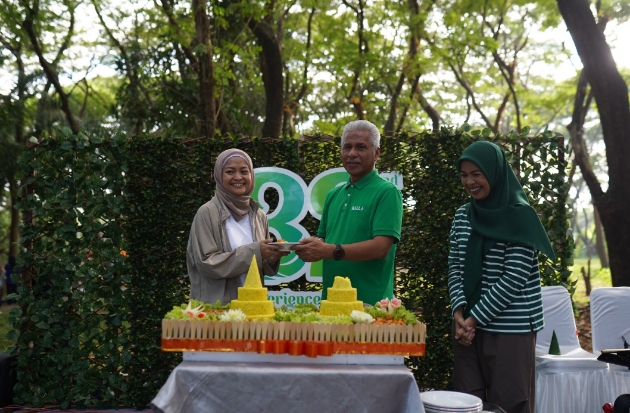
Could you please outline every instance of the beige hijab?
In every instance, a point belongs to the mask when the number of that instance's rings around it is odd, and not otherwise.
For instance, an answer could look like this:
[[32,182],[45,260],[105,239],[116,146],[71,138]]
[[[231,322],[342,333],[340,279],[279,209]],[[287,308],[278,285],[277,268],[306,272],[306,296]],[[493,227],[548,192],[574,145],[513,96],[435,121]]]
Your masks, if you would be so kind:
[[[239,221],[249,213],[250,209],[251,194],[255,184],[255,179],[252,161],[248,154],[241,150],[237,149],[228,149],[219,154],[215,163],[214,170],[214,177],[216,184],[216,195],[230,211],[235,220]],[[222,172],[224,166],[228,159],[235,156],[245,159],[249,167],[252,179],[252,185],[250,189],[246,194],[238,196],[227,191],[224,186],[222,180],[223,179]]]

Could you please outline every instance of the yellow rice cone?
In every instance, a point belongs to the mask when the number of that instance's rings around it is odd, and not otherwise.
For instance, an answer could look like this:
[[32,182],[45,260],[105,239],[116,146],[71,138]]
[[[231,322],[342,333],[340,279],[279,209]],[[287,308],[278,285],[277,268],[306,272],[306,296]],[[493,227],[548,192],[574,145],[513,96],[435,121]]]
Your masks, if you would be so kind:
[[254,255],[251,262],[245,282],[243,286],[245,288],[262,288],[262,284],[261,282],[257,264],[256,256]]

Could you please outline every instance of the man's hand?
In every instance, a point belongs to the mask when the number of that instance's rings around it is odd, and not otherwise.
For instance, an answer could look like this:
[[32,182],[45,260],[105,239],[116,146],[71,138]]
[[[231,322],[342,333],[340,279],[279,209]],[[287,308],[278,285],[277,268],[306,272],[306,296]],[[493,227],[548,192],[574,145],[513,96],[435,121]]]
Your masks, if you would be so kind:
[[310,237],[301,240],[299,245],[294,246],[293,249],[295,251],[299,258],[306,262],[314,262],[319,260],[332,258],[335,246],[331,244],[326,244],[321,238],[315,237]]

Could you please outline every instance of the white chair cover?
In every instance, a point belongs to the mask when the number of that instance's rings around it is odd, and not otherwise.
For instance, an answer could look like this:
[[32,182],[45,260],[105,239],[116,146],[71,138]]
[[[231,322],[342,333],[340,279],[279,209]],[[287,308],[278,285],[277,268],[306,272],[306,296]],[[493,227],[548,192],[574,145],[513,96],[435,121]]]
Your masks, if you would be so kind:
[[[590,301],[593,352],[598,355],[603,349],[620,349],[624,347],[621,336],[625,337],[626,341],[630,342],[630,287],[606,287],[594,289],[591,293]],[[609,364],[610,370],[608,382],[609,398],[614,401],[619,395],[630,393],[630,371],[627,367],[613,364]]]
[[[591,413],[601,411],[601,406],[610,401],[608,387],[608,364],[596,360],[596,356],[582,349],[577,336],[574,316],[570,296],[566,288],[559,286],[542,287],[542,296],[545,325],[544,329],[537,334],[536,361],[536,413],[566,412],[577,413]],[[548,354],[552,336],[554,329],[558,340],[561,355],[557,356]]]
[[620,349],[624,348],[622,338],[623,335],[630,343],[630,287],[606,287],[604,288],[597,288],[592,291],[590,296],[591,304],[591,319],[593,352],[597,354],[604,349]]
[[[564,286],[548,286],[542,288],[542,297],[545,326],[537,335],[536,355],[537,353],[537,372],[556,373],[575,371],[606,369],[608,364],[596,360],[597,356],[582,349],[576,333],[576,327],[570,295]],[[559,343],[561,356],[548,355],[552,336],[554,329]]]
[[580,348],[579,342],[576,332],[576,327],[572,305],[568,291],[562,286],[546,286],[542,288],[542,296],[545,328],[537,334],[537,346],[536,351],[537,355],[548,354],[550,344],[553,332],[555,330],[562,354]]

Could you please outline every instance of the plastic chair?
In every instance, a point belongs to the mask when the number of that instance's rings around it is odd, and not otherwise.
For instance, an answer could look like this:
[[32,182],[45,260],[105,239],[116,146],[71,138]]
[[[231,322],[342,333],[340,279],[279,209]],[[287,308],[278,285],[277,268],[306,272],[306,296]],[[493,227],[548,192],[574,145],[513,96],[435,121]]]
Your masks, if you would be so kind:
[[[600,411],[603,404],[609,401],[608,380],[608,364],[597,360],[596,356],[581,348],[577,335],[573,309],[568,291],[562,286],[541,287],[545,326],[537,335],[536,360],[536,413],[560,412],[589,413]],[[561,355],[548,355],[552,336],[554,329],[558,340]]]
[[[623,337],[630,342],[630,287],[607,287],[594,289],[591,293],[590,301],[593,352],[597,354],[606,349],[624,349]],[[609,380],[609,396],[611,400],[623,393],[630,393],[630,371],[627,367],[610,363]]]

